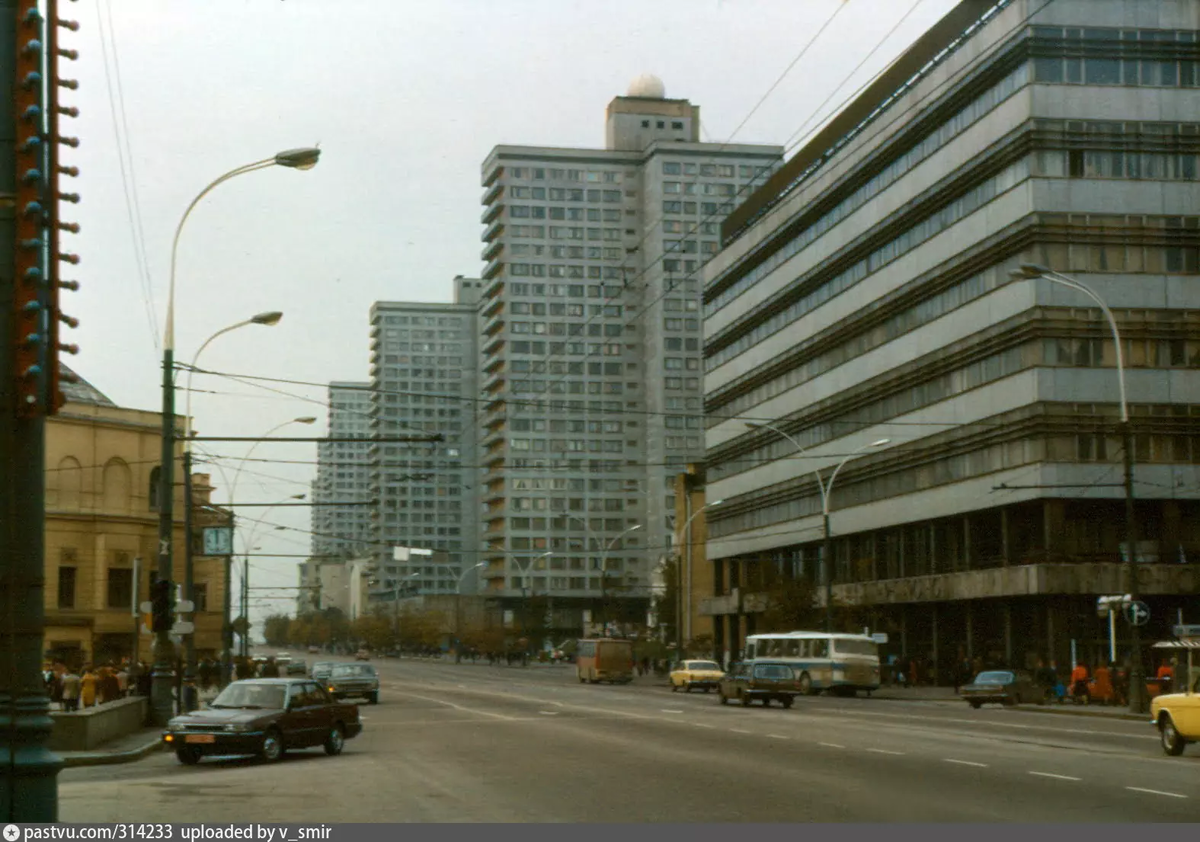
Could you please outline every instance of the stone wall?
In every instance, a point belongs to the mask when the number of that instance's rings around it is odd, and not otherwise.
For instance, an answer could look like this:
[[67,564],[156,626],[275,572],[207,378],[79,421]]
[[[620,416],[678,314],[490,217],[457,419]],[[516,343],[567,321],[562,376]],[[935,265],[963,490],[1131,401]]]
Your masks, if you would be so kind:
[[110,741],[137,731],[143,728],[148,714],[148,698],[139,696],[122,699],[74,712],[50,712],[53,723],[49,747],[53,751],[84,751],[94,749]]

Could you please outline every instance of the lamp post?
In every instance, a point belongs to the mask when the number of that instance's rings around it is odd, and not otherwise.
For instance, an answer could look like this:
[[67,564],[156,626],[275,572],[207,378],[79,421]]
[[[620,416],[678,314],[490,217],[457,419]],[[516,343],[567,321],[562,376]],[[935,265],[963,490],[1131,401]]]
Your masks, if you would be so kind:
[[[193,533],[192,445],[191,412],[192,380],[199,357],[211,342],[220,336],[245,326],[254,325],[273,326],[279,323],[283,315],[279,310],[259,314],[221,329],[205,340],[193,356],[186,378],[183,450],[184,517],[185,551],[184,599],[193,602],[193,624],[198,620],[194,599],[194,554],[192,537]],[[184,683],[185,690],[184,709],[191,710],[196,676],[195,628],[185,636],[185,668]]]
[[[1127,402],[1123,350],[1119,330],[1112,312],[1104,300],[1088,285],[1077,279],[1036,264],[1025,263],[1010,274],[1014,279],[1023,280],[1043,279],[1079,292],[1091,299],[1099,307],[1106,319],[1114,341],[1120,411],[1120,424],[1123,452],[1125,512],[1126,564],[1128,582],[1126,591],[1135,602],[1139,596],[1136,553],[1137,535],[1134,505],[1133,440]],[[1140,633],[1138,626],[1129,623],[1131,654],[1129,685],[1129,708],[1132,713],[1142,714],[1146,708]]]
[[617,542],[630,533],[641,528],[641,523],[630,527],[612,539],[602,550],[600,572],[602,625],[606,626],[608,620],[607,611],[606,576],[607,561],[608,553]]
[[[241,584],[241,615],[247,624],[241,634],[241,655],[246,658],[249,653],[249,556],[252,547],[255,551],[261,548],[253,546],[267,514],[277,506],[290,500],[302,501],[306,499],[307,494],[302,494],[291,495],[276,503],[263,509],[260,519],[250,530],[245,542],[245,554],[243,562],[243,572]],[[238,480],[239,469],[234,478],[234,489]]]
[[[724,499],[718,499],[702,506],[690,515],[675,536],[675,549],[678,555],[676,580],[678,592],[676,626],[676,658],[683,659],[685,606],[686,604],[686,617],[690,620],[691,547],[692,543],[688,529],[695,518],[707,509],[722,504]],[[684,556],[678,552],[684,533],[688,534],[686,557],[686,603],[685,596]],[[690,622],[688,622],[688,630],[690,639]]]
[[[587,520],[584,518],[568,513],[564,513],[565,517],[578,522],[583,525],[586,534],[585,545],[585,556],[588,556],[593,541],[596,547],[600,547],[601,545],[598,537],[594,535]],[[601,585],[603,590],[603,579]]]
[[397,652],[399,652],[399,625],[398,621],[399,595],[400,590],[403,583],[420,577],[421,573],[417,572],[397,580],[393,580],[393,632],[396,637],[397,645]]
[[488,562],[479,562],[465,570],[458,576],[455,587],[455,646],[456,662],[461,662],[462,649],[460,633],[461,613],[461,585],[466,576],[473,571],[488,566]]
[[529,576],[529,570],[531,563],[551,555],[553,551],[548,551],[526,560],[524,566],[516,556],[512,557],[513,562],[517,564],[522,573],[522,601],[523,631],[528,632],[529,619],[530,615],[528,599],[533,595],[532,581]]
[[[157,490],[159,510],[158,579],[169,581],[173,578],[175,403],[174,372],[174,309],[177,248],[183,228],[191,212],[204,197],[217,186],[234,177],[271,166],[281,166],[297,169],[309,169],[316,165],[320,153],[319,149],[297,149],[281,152],[271,158],[238,167],[217,178],[202,190],[187,207],[176,228],[171,251],[168,296],[163,342],[162,379],[162,440],[159,482]],[[174,647],[169,637],[169,629],[159,623],[153,645],[151,708],[155,724],[165,725],[173,711]]]
[[[833,581],[833,566],[831,554],[830,505],[831,492],[834,480],[843,466],[855,456],[868,449],[884,446],[891,442],[890,438],[883,438],[855,449],[845,456],[837,465],[827,481],[823,480],[819,468],[814,470],[817,480],[822,502],[823,534],[821,557],[822,577],[824,581],[825,601],[825,632],[832,632],[833,626],[832,585]],[[754,429],[761,428],[771,430],[786,439],[802,453],[806,450],[791,436],[772,424],[764,422],[745,422],[747,427]]]

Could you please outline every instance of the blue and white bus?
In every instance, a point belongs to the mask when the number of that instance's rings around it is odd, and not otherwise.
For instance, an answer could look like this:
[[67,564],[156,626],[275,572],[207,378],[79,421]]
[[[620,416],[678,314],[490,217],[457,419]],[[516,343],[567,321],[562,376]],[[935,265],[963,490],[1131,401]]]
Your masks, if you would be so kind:
[[744,663],[769,661],[789,664],[796,673],[798,686],[809,695],[825,691],[840,695],[854,696],[859,690],[870,692],[880,687],[880,662],[877,643],[870,636],[851,634],[795,631],[784,633],[751,635],[747,637]]

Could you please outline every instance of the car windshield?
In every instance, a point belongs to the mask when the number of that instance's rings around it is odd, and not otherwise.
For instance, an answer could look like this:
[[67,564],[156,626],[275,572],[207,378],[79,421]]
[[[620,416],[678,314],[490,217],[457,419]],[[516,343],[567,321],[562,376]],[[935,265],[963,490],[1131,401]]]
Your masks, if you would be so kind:
[[332,677],[374,676],[374,671],[373,667],[367,665],[345,664],[333,666],[332,673]]
[[707,661],[689,661],[684,663],[685,669],[697,671],[720,671],[720,667],[715,662]]
[[273,685],[236,682],[229,686],[216,697],[210,706],[214,708],[239,708],[280,710],[284,709],[285,689],[283,685]]
[[331,670],[334,665],[332,662],[319,662],[313,665],[313,671],[320,670]]
[[973,683],[980,684],[1007,684],[1013,682],[1014,676],[1012,672],[1002,671],[991,671],[978,674]]

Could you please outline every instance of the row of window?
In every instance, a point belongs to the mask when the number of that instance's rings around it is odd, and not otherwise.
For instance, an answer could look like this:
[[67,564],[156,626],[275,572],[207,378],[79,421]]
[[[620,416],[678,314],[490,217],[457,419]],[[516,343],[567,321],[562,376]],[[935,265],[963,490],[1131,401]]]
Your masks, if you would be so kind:
[[686,183],[674,182],[663,182],[663,192],[667,194],[702,195],[730,197],[737,195],[737,185],[730,183],[720,183],[712,182],[704,183],[690,182]]
[[504,174],[509,178],[517,180],[555,180],[594,183],[618,183],[622,181],[621,173],[613,171],[588,171],[577,169],[570,169],[531,167],[507,167]]
[[[106,577],[105,600],[102,608],[113,609],[130,609],[133,605],[133,570],[129,568],[108,568]],[[70,610],[82,607],[78,603],[78,567],[71,565],[60,565],[57,569],[57,609]],[[196,612],[205,612],[209,611],[207,596],[207,583],[194,582],[192,588],[192,598]],[[74,560],[74,549],[64,548],[64,555],[67,559]],[[142,597],[149,593],[147,584],[147,590],[142,592]]]
[[587,374],[595,376],[619,376],[625,373],[637,371],[638,363],[598,362],[567,361],[560,359],[552,359],[547,361],[513,360],[509,368],[515,373],[548,373],[552,375],[580,375]]
[[623,512],[627,509],[634,510],[638,508],[640,500],[619,498],[593,498],[586,501],[582,498],[567,498],[555,496],[556,497],[514,497],[509,499],[508,504],[512,511],[558,511]]
[[[602,335],[614,338],[622,336],[625,332],[625,325],[619,324],[572,323],[556,322],[536,322],[514,321],[509,324],[510,332],[515,335],[530,334],[538,335],[579,336],[587,335],[592,336],[598,336]],[[620,353],[619,346],[614,350],[606,346],[603,353],[607,355],[615,355]]]
[[[735,166],[727,164],[700,164],[689,162],[662,161],[662,171],[664,175],[699,175],[705,177],[733,177],[735,173]],[[768,166],[737,165],[737,175],[741,178],[751,178],[767,174],[771,171]]]
[[625,276],[624,267],[607,266],[550,265],[519,263],[512,263],[507,265],[507,274],[512,277],[541,277],[604,280],[622,280]]
[[701,253],[712,256],[718,252],[718,243],[714,241],[676,240],[663,240],[663,251],[667,253]]
[[[515,438],[509,440],[509,448],[513,451],[560,453],[573,452],[591,452],[595,453],[606,452],[619,453],[624,451],[624,443],[620,440],[607,440],[529,439]],[[631,446],[637,446],[635,441]]]
[[640,388],[637,382],[622,383],[612,381],[592,382],[556,380],[548,381],[541,379],[526,378],[518,380],[514,379],[508,391],[513,394],[622,394],[626,391],[635,392]]
[[543,257],[547,255],[556,259],[621,260],[625,257],[624,250],[620,248],[591,246],[546,246],[541,244],[515,243],[509,247],[512,257]]
[[515,301],[508,306],[513,315],[556,316],[566,316],[581,317],[585,315],[585,309],[592,316],[622,316],[624,309],[622,305],[611,304],[605,305],[590,305],[567,303],[559,303],[525,302]]
[[1125,59],[1109,56],[1082,58],[1075,56],[1053,56],[1033,59],[1034,82],[1049,84],[1081,84],[1103,86],[1193,87],[1197,86],[1197,62],[1193,60],[1165,59]]
[[[622,237],[622,228],[586,228],[579,226],[562,226],[550,225],[549,230],[549,239],[553,240],[606,241],[619,241]],[[521,226],[513,225],[514,232],[521,227],[531,231],[536,229],[536,233],[531,233],[523,235],[519,234],[514,235],[540,238],[544,237],[544,226]]]
[[[517,418],[509,422],[510,429],[514,432],[588,433],[621,433],[625,426],[624,422],[617,420],[552,419],[527,419]],[[630,421],[628,426],[637,427],[637,421]]]
[[1046,177],[1133,179],[1168,181],[1173,180],[1197,180],[1200,176],[1200,153],[1162,153],[1109,150],[1076,150],[1043,150],[1034,154],[1034,176]]
[[[758,251],[776,247],[771,239],[712,282],[711,287],[717,289],[724,286],[705,306],[706,317],[710,317],[743,292],[756,284],[813,242],[885,190],[1029,82],[1028,64],[1022,64],[951,117],[935,128],[918,143],[886,164],[880,171],[844,198],[834,207],[793,236],[787,243],[756,263]],[[779,226],[784,231],[790,220]],[[807,211],[801,210],[795,216],[800,216]]]
[[[772,313],[773,305],[782,297],[791,295],[791,289],[804,287],[802,279],[760,304],[728,328],[709,340],[708,345],[717,349],[706,359],[706,370],[711,371],[792,324],[827,301],[858,283],[874,272],[965,218],[1029,176],[1029,156],[1025,156],[962,194],[855,263],[794,300],[784,309]],[[819,273],[822,267],[816,267],[811,274]]]
[[694,215],[699,210],[706,218],[720,215],[727,215],[732,212],[734,205],[730,202],[721,203],[668,200],[663,200],[663,214],[679,214]]
[[381,322],[386,325],[391,326],[403,325],[441,327],[462,327],[466,321],[463,317],[420,315],[384,315],[375,319],[377,323]]
[[573,208],[515,205],[511,205],[508,209],[510,218],[517,219],[543,219],[572,221],[609,222],[620,222],[622,218],[622,213],[620,209],[588,209],[578,208]]
[[718,223],[714,222],[686,223],[681,220],[662,220],[662,229],[664,233],[699,233],[703,235],[717,236],[720,232]]
[[583,478],[553,477],[537,476],[539,477],[513,477],[509,479],[509,485],[514,491],[545,490],[582,491],[586,490],[599,493],[634,492],[639,491],[639,481],[635,479],[592,479],[585,482]]
[[623,194],[618,190],[589,190],[566,188],[549,188],[517,186],[512,186],[507,189],[510,198],[518,199],[581,202],[620,202]]
[[565,297],[580,298],[585,297],[585,290],[587,298],[606,298],[610,299],[618,297],[625,288],[621,285],[581,285],[549,284],[514,282],[509,285],[511,295],[515,297]]

